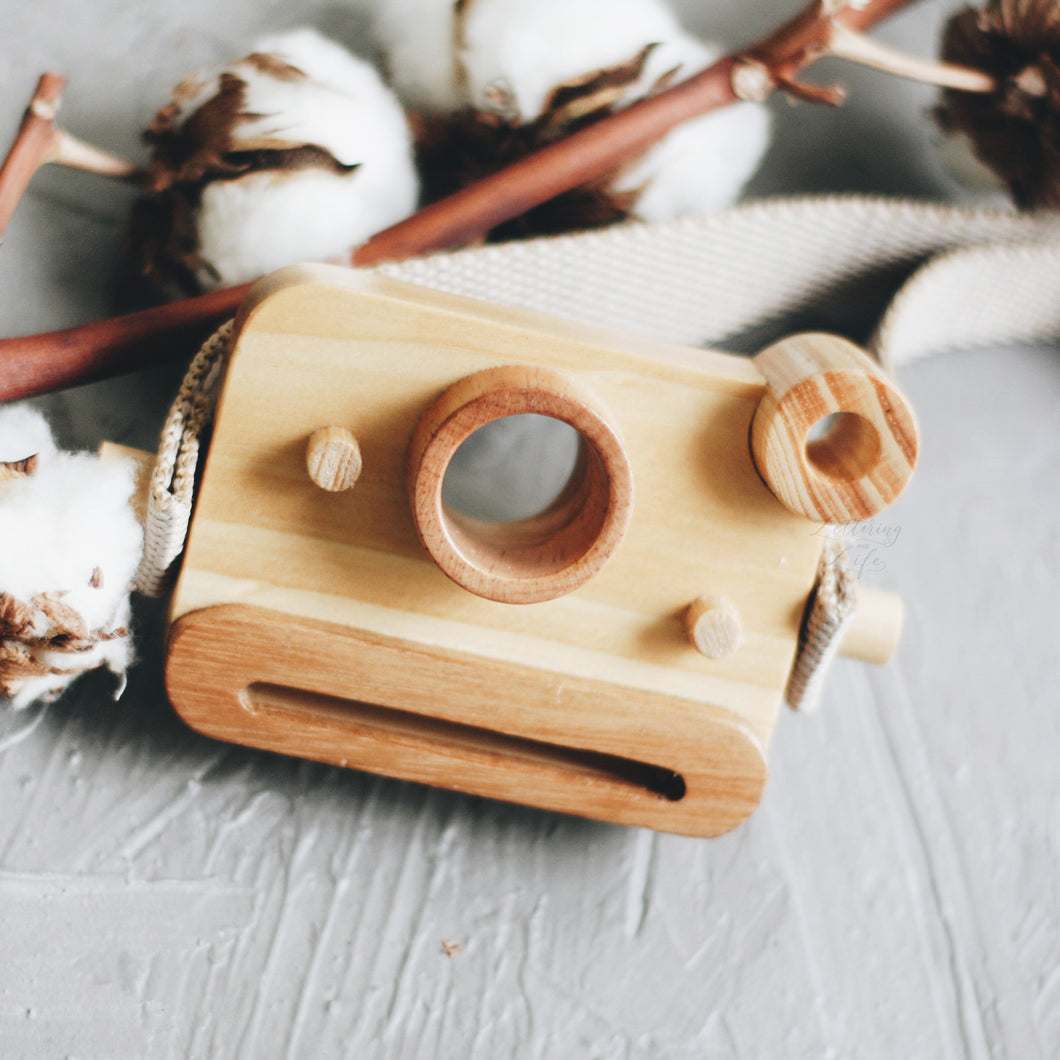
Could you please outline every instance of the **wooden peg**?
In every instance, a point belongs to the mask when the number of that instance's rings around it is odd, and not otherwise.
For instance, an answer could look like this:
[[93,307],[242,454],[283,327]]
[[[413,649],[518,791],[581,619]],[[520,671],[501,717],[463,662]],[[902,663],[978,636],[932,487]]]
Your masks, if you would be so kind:
[[733,604],[724,598],[702,595],[690,604],[685,616],[686,629],[692,645],[707,658],[718,659],[730,656],[737,651],[742,641],[743,633],[739,613]]
[[358,442],[348,429],[329,425],[314,431],[308,441],[306,455],[307,470],[312,481],[321,488],[330,492],[338,492],[351,489],[359,478],[363,464]]
[[[823,522],[847,523],[869,518],[885,508],[905,489],[916,463],[919,441],[917,424],[910,404],[877,364],[853,344],[836,336],[812,333],[790,337],[764,350],[754,360],[766,379],[766,389],[754,416],[751,434],[752,453],[758,471],[775,496],[792,511]],[[829,429],[819,438],[810,438],[813,426],[830,417]]]
[[857,604],[853,618],[845,632],[838,651],[842,656],[856,659],[876,665],[885,665],[891,660],[900,642],[904,619],[904,605],[900,596],[864,585],[858,585]]

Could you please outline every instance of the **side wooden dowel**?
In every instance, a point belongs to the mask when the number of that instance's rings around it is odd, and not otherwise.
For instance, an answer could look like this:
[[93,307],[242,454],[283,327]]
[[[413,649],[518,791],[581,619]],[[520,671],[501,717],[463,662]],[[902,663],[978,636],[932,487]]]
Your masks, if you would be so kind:
[[901,596],[859,584],[856,610],[840,644],[839,653],[843,656],[876,665],[886,665],[892,658],[900,642],[904,619],[904,606]]

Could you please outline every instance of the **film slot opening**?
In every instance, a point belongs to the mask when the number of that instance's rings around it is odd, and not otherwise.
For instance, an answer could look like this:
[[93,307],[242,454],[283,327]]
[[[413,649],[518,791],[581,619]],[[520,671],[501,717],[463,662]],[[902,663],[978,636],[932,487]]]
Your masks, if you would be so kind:
[[495,765],[498,759],[507,759],[517,780],[522,767],[554,774],[558,780],[598,786],[605,785],[626,791],[636,789],[670,802],[679,802],[687,793],[685,779],[674,770],[608,753],[572,748],[410,712],[256,681],[245,688],[240,697],[244,709],[255,715],[268,714],[292,719],[308,715],[340,718],[350,737],[384,746],[399,746],[403,754],[420,748],[465,762],[477,760],[485,765]]

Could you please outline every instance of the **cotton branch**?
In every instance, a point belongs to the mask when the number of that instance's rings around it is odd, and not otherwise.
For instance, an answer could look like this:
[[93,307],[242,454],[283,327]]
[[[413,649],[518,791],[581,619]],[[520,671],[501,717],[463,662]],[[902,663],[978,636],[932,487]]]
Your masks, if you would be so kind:
[[136,179],[139,171],[130,163],[76,138],[58,126],[55,121],[66,80],[56,73],[45,73],[40,79],[33,96],[27,107],[14,142],[0,170],[0,236],[3,233],[25,191],[37,170],[49,162],[121,179]]
[[869,0],[859,3],[854,0],[820,0],[802,11],[778,30],[744,52],[735,74],[735,88],[740,98],[762,100],[777,88],[797,97],[833,105],[842,104],[845,94],[839,86],[822,86],[799,81],[797,75],[805,68],[826,57],[836,57],[911,80],[972,92],[991,92],[996,86],[994,79],[984,72],[933,60],[924,60],[887,46],[864,35],[863,30],[906,4],[903,0]]
[[[485,236],[492,228],[568,190],[599,177],[640,154],[682,122],[745,98],[761,99],[777,88],[826,102],[840,102],[839,90],[803,85],[796,77],[803,69],[827,55],[854,51],[849,34],[856,34],[911,3],[907,0],[816,0],[759,43],[724,58],[688,80],[615,113],[438,202],[371,238],[354,252],[350,264],[363,267],[465,244]],[[248,290],[246,286],[223,290],[101,322],[42,335],[0,341],[0,400],[9,400],[88,381],[187,353],[223,320],[233,315]]]
[[[834,25],[857,32],[913,2],[909,0],[870,0],[856,5],[828,0],[814,0],[806,8],[761,41],[720,61],[677,85],[612,114],[432,205],[369,240],[353,254],[354,265],[369,265],[456,246],[481,238],[492,228],[568,190],[597,178],[639,155],[684,121],[747,98],[762,100],[778,87],[803,89],[795,80],[797,72],[826,55]],[[830,94],[825,102],[840,102]],[[812,94],[812,85],[799,94]]]
[[967,92],[986,93],[996,90],[996,80],[989,73],[950,63],[919,59],[897,49],[892,48],[837,23],[832,28],[829,41],[828,54],[911,80]]

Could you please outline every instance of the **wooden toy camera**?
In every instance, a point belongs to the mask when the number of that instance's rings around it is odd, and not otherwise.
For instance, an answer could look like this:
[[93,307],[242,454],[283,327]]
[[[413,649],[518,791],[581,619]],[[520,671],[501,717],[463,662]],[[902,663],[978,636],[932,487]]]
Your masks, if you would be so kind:
[[[902,490],[916,456],[916,426],[906,402],[868,357],[839,338],[806,335],[777,344],[753,360],[624,336],[421,289],[350,270],[301,266],[275,274],[256,287],[242,309],[172,611],[166,680],[174,706],[189,724],[212,737],[555,810],[694,835],[716,835],[740,823],[759,802],[767,777],[766,750],[785,689],[824,540],[821,523],[866,519]],[[578,431],[579,455],[566,487],[544,511],[513,521],[488,521],[454,511],[441,497],[454,453],[473,432],[496,419],[524,413],[553,417]],[[883,662],[897,638],[900,608],[881,593],[867,594],[844,647],[848,654]],[[812,426],[831,413],[831,432],[807,444]]]

